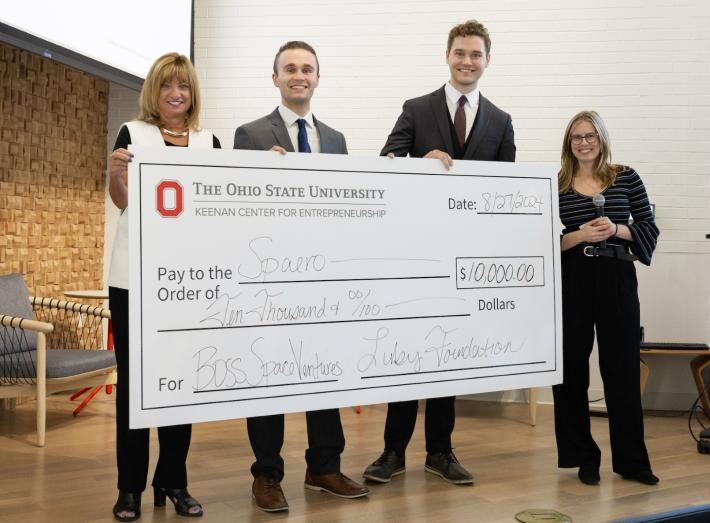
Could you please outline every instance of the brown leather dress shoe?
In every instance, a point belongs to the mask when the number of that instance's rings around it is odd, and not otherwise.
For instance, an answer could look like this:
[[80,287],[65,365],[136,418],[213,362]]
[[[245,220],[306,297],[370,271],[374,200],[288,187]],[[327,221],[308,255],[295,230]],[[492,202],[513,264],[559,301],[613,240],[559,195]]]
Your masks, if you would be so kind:
[[314,475],[307,471],[306,472],[304,487],[308,489],[326,492],[339,497],[348,498],[357,498],[367,496],[370,492],[368,488],[356,482],[339,472],[335,473],[320,475]]
[[287,511],[289,507],[284,495],[283,491],[278,480],[265,476],[259,476],[254,481],[252,487],[252,496],[255,501],[256,507],[266,512]]

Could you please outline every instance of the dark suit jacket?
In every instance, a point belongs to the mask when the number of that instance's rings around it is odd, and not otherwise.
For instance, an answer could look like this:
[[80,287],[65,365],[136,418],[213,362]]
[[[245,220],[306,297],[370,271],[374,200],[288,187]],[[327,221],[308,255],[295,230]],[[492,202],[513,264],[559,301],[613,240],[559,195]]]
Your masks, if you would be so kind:
[[[450,120],[444,86],[432,93],[406,101],[403,106],[403,110],[387,140],[381,155],[392,153],[396,156],[408,156],[421,158],[434,149],[441,150],[453,156],[453,145],[449,122]],[[516,148],[514,142],[514,132],[510,115],[497,107],[481,94],[478,110],[471,137],[463,159],[485,161],[515,161]]]
[[[272,146],[277,145],[291,152],[295,151],[284,122],[277,107],[273,112],[266,116],[238,127],[235,132],[234,143],[234,149],[263,150],[270,150]],[[314,123],[319,135],[321,153],[338,154],[348,154],[346,142],[343,134],[319,121],[314,117]]]

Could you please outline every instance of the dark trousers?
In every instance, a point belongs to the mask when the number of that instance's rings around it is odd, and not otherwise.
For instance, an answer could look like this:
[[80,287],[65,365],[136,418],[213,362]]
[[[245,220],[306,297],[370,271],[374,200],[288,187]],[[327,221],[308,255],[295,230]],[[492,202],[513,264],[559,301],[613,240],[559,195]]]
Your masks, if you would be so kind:
[[[442,397],[426,399],[425,426],[426,452],[432,454],[451,451],[452,447],[451,438],[455,422],[455,397]],[[385,443],[385,449],[394,451],[403,456],[414,431],[418,407],[418,400],[389,403],[388,408],[384,435]]]
[[563,383],[553,387],[555,423],[559,467],[574,467],[600,464],[601,452],[591,434],[588,399],[589,373],[589,357],[591,353],[596,329],[600,368],[608,414],[613,470],[620,474],[630,474],[646,469],[651,470],[645,443],[640,388],[640,317],[635,268],[632,262],[600,257],[596,258],[587,257],[573,249],[562,254],[563,342]]
[[[345,441],[340,416],[338,408],[306,412],[306,417],[309,448],[305,452],[305,458],[309,472],[316,475],[335,473],[340,472],[340,458],[345,446]],[[247,418],[247,425],[250,442],[256,459],[251,468],[251,472],[254,477],[267,476],[281,481],[284,475],[284,461],[280,454],[284,439],[284,414]]]
[[[149,460],[149,429],[129,430],[129,337],[128,314],[128,290],[110,287],[109,294],[118,375],[116,391],[116,447],[119,491],[136,493],[145,491]],[[191,425],[178,425],[158,428],[158,435],[160,447],[159,459],[154,473],[153,486],[177,489],[187,487],[186,461],[191,437]]]

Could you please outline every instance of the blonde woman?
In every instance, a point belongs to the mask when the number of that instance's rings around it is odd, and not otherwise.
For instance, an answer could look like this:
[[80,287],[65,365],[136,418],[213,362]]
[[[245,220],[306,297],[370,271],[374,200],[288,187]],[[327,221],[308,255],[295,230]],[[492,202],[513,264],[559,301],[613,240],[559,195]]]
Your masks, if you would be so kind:
[[587,485],[599,484],[601,453],[591,434],[587,391],[589,384],[589,359],[596,331],[599,353],[599,362],[608,414],[613,470],[624,478],[651,485],[660,481],[652,472],[645,444],[639,380],[640,313],[634,260],[649,266],[659,232],[656,226],[643,182],[636,171],[630,167],[612,164],[608,133],[600,116],[595,111],[583,111],[574,116],[569,123],[564,135],[559,176],[559,210],[564,229],[561,241],[562,265],[564,383],[553,387],[559,467],[579,467],[578,478]]
[[[114,245],[109,276],[109,297],[113,320],[118,376],[116,403],[118,484],[119,495],[113,510],[114,517],[120,521],[134,521],[141,516],[141,495],[146,486],[149,457],[149,429],[129,430],[129,387],[128,274],[128,226],[127,167],[133,155],[127,150],[129,144],[159,147],[166,146],[209,148],[220,148],[219,142],[213,134],[199,128],[200,97],[197,77],[189,58],[175,53],[169,53],[158,58],[151,68],[144,82],[140,97],[140,114],[137,120],[122,124],[109,161],[109,190],[112,200],[121,211]],[[163,506],[167,497],[174,504],[176,512],[183,516],[198,517],[203,515],[202,505],[187,492],[186,460],[191,436],[191,424],[158,428],[160,452],[153,480],[155,506]]]

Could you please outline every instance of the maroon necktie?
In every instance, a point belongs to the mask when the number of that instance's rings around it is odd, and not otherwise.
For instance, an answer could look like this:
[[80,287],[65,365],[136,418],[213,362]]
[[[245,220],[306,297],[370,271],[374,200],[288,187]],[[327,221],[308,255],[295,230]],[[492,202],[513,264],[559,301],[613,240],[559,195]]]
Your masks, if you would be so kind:
[[466,96],[461,96],[458,102],[458,106],[455,115],[454,122],[454,126],[455,130],[460,146],[463,147],[466,141],[466,117],[465,113],[464,106],[467,100]]

